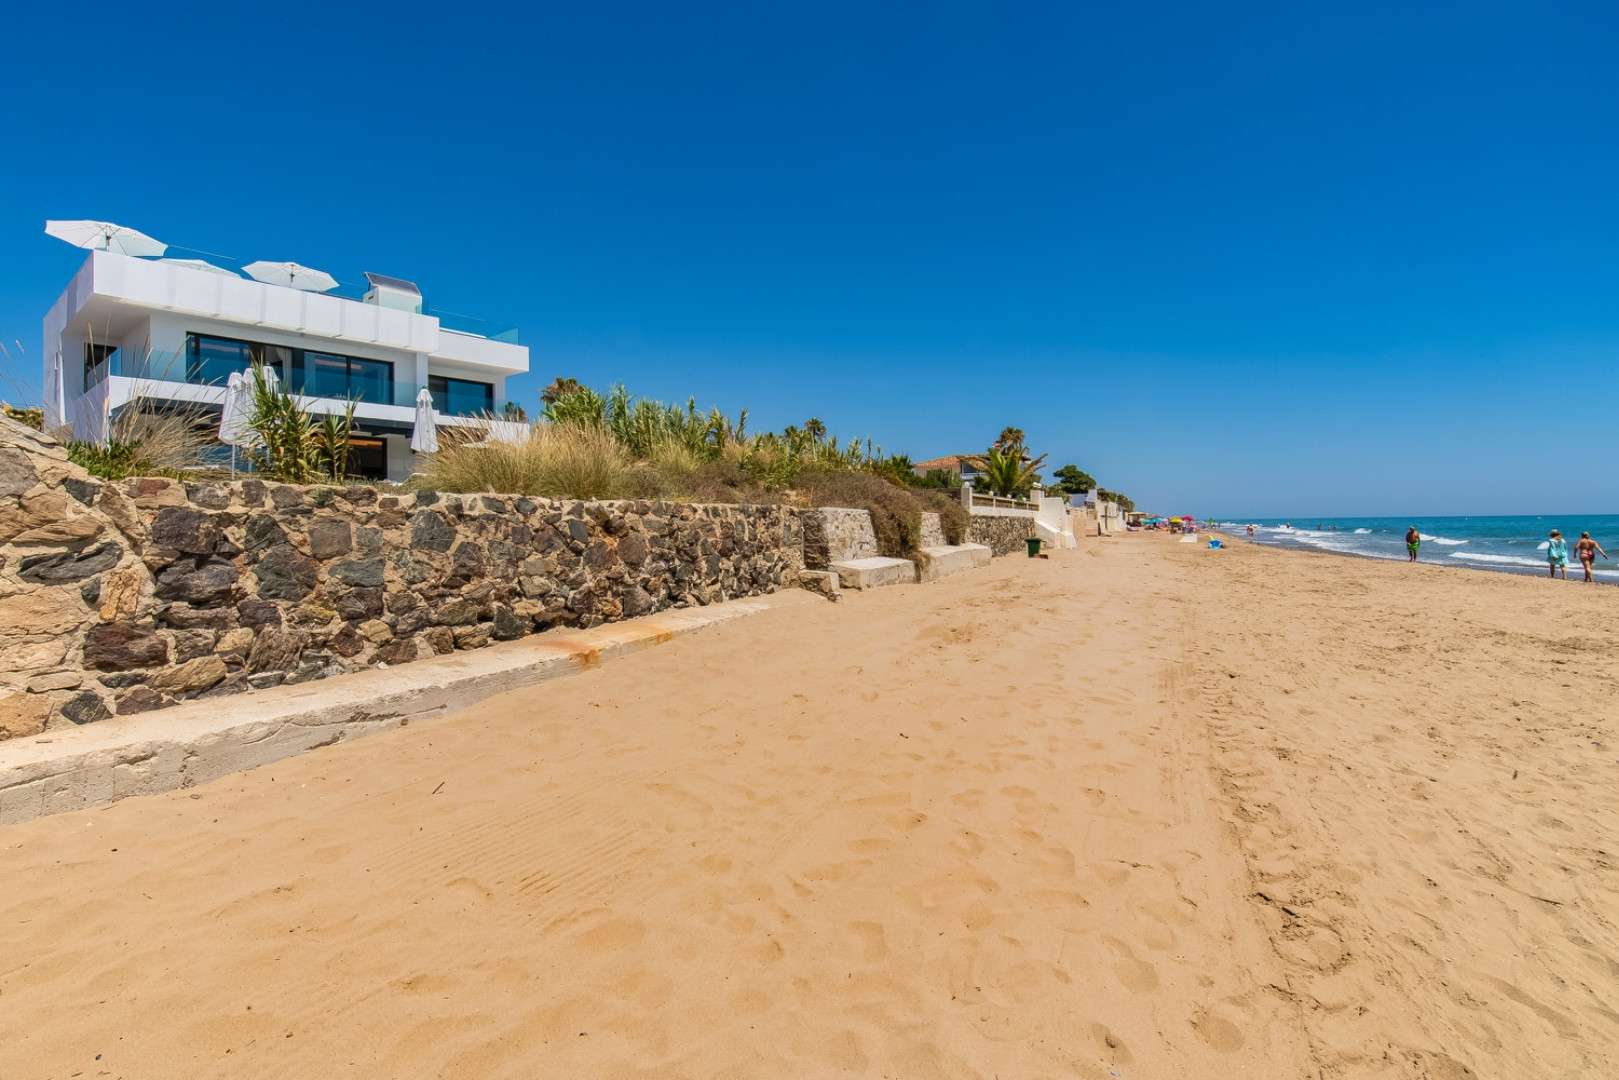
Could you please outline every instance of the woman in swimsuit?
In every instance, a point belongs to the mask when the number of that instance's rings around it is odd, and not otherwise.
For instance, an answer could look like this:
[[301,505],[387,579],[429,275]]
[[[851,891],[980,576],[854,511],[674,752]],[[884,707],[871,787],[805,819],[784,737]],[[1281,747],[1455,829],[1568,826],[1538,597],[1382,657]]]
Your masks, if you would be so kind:
[[1605,559],[1609,558],[1597,542],[1590,538],[1590,533],[1582,532],[1581,538],[1575,545],[1576,553],[1582,564],[1584,572],[1584,582],[1589,583],[1594,583],[1592,572],[1595,557],[1599,554]]
[[1414,562],[1418,561],[1418,553],[1421,537],[1417,529],[1413,526],[1408,529],[1405,540],[1409,555],[1409,561]]
[[1565,580],[1566,575],[1568,552],[1567,544],[1559,530],[1554,529],[1550,533],[1548,549],[1549,576],[1556,577],[1560,569]]

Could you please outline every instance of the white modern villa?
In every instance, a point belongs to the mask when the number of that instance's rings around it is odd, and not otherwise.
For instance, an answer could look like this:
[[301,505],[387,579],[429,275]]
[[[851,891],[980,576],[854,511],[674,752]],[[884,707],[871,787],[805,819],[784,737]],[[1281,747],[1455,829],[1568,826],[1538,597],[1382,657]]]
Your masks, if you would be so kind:
[[443,313],[428,313],[419,289],[408,281],[368,273],[363,296],[330,295],[335,284],[321,291],[245,278],[230,270],[198,260],[142,258],[106,250],[93,250],[44,320],[45,407],[47,430],[66,423],[85,441],[104,439],[111,419],[135,398],[211,408],[222,404],[228,377],[257,363],[270,367],[311,413],[341,413],[352,399],[356,404],[351,466],[357,474],[380,479],[404,479],[415,463],[410,446],[419,391],[430,391],[437,427],[472,424],[499,412],[506,402],[505,379],[528,371],[528,349],[517,343],[515,329],[494,327]]

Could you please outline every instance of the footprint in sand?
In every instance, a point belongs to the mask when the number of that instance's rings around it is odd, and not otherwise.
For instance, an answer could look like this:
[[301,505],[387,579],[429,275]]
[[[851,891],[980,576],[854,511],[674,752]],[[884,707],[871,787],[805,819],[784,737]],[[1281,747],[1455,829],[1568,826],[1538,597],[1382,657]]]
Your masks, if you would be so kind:
[[1133,1060],[1133,1056],[1123,1042],[1104,1025],[1100,1023],[1092,1023],[1090,1027],[1092,1036],[1106,1059],[1115,1064],[1130,1064]]
[[884,928],[881,923],[858,921],[849,925],[863,945],[864,960],[869,963],[880,962],[890,954],[886,944]]
[[628,947],[637,944],[644,938],[646,928],[641,920],[631,917],[609,917],[577,935],[580,942],[593,952],[605,952]]
[[1236,1051],[1244,1045],[1245,1040],[1239,1026],[1212,1010],[1200,1013],[1193,1020],[1193,1026],[1201,1040],[1215,1050],[1228,1053]]
[[1115,956],[1112,968],[1115,975],[1126,988],[1137,993],[1150,992],[1158,987],[1160,981],[1156,968],[1150,963],[1140,960],[1126,943],[1116,938],[1106,937],[1104,941]]

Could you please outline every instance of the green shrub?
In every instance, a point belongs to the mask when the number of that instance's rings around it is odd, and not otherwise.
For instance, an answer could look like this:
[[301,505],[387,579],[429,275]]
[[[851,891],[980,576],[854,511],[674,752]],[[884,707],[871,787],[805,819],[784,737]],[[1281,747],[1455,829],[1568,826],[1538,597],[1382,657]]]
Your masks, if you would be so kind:
[[254,442],[249,451],[249,458],[257,472],[269,479],[287,483],[304,484],[314,482],[322,473],[315,440],[316,424],[284,385],[268,378],[262,365],[254,365],[247,373],[252,394],[245,426],[251,430]]
[[65,450],[70,461],[84,469],[91,475],[110,480],[118,480],[141,475],[152,475],[159,470],[141,455],[139,442],[110,442],[104,446],[78,441],[65,442]]

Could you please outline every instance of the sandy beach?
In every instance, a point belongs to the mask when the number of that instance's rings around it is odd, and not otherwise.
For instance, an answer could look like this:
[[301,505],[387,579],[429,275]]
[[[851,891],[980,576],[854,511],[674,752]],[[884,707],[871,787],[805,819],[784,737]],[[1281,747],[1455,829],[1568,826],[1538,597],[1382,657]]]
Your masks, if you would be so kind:
[[981,572],[748,618],[427,724],[317,752],[198,788],[0,829],[0,1077],[685,1077],[1498,1078],[1619,1076],[1619,822],[1619,592],[1507,575],[1130,535],[1096,540],[1046,561],[1007,557]]

